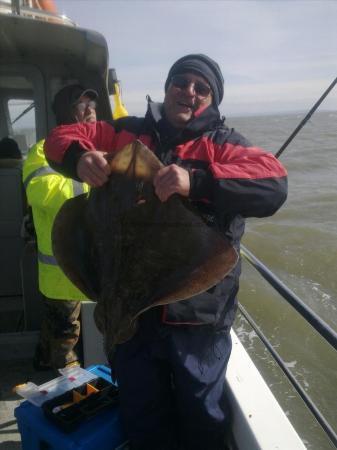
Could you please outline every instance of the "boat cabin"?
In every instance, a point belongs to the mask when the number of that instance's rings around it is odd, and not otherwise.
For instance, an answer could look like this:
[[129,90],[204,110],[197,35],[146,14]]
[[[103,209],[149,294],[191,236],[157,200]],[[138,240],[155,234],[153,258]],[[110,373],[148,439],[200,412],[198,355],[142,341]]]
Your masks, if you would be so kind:
[[39,321],[37,276],[35,244],[24,234],[23,223],[27,208],[23,186],[21,168],[29,147],[45,137],[55,125],[55,120],[51,105],[55,93],[67,84],[78,83],[84,86],[93,88],[100,94],[97,112],[98,118],[111,118],[111,109],[108,88],[108,49],[104,37],[97,32],[80,28],[68,19],[51,13],[18,5],[19,1],[6,4],[1,3],[0,8],[0,194],[0,306],[1,315],[0,332],[8,332],[39,329]]

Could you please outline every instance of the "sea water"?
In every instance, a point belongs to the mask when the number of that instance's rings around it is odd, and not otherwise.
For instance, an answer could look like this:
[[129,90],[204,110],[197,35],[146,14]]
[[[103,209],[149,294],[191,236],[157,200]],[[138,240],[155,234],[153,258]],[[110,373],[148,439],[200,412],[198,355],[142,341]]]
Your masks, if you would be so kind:
[[[285,204],[273,217],[261,219],[248,219],[243,244],[277,275],[281,280],[333,329],[337,329],[337,112],[316,112],[279,158],[288,170],[289,194]],[[248,263],[244,263],[239,300],[272,343],[290,370],[337,433],[337,352],[318,335],[299,315],[292,307],[268,286]],[[259,367],[266,377],[272,389],[309,448],[322,450],[336,448],[330,444],[298,396],[281,375],[277,366],[271,361],[256,335],[239,314],[235,328]],[[234,128],[252,142],[275,154],[306,114],[292,114],[254,117],[228,118],[227,125]]]

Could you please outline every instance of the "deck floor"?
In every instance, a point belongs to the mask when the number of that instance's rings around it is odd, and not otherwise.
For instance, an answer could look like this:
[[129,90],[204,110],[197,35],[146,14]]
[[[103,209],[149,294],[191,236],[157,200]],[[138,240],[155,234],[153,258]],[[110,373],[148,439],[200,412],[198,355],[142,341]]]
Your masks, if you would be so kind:
[[55,371],[35,372],[30,359],[17,359],[12,361],[8,360],[1,360],[0,369],[0,450],[21,450],[21,440],[13,410],[24,400],[13,391],[13,387],[21,383],[32,381],[38,385],[55,377]]
[[[34,370],[32,363],[33,352],[36,340],[36,336],[26,335],[21,336],[16,340],[14,335],[0,336],[0,450],[22,450],[21,439],[14,413],[15,408],[24,400],[12,390],[16,385],[31,381],[36,384],[39,385],[60,375],[57,371],[51,370],[50,371],[38,372]],[[232,439],[224,445],[224,450],[232,450],[236,449]]]

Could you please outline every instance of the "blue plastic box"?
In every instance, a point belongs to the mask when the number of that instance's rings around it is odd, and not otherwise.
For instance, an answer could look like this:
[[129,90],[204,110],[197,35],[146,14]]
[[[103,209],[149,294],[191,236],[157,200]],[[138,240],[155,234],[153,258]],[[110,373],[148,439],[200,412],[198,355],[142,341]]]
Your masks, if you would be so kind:
[[[43,449],[58,450],[118,450],[127,449],[127,445],[123,445],[126,440],[121,427],[118,407],[114,407],[107,411],[101,413],[78,427],[75,431],[68,433],[63,432],[52,423],[45,417],[41,408],[35,406],[27,401],[24,401],[20,406],[16,408],[14,413],[17,420],[22,442],[22,450],[39,450]],[[87,369],[110,382],[111,382],[110,369],[105,366],[99,365],[97,366],[91,366]]]

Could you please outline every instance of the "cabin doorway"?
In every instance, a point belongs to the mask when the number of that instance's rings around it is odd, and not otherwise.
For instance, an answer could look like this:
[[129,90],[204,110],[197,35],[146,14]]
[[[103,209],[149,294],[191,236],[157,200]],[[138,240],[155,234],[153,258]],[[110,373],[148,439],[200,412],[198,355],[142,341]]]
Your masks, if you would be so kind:
[[41,105],[41,76],[36,69],[23,65],[9,66],[5,68],[1,67],[0,76],[0,268],[0,332],[11,332],[37,330],[40,324],[41,308],[41,296],[38,289],[36,244],[33,236],[28,236],[23,227],[24,221],[28,211],[25,193],[22,181],[22,166],[28,150],[37,140],[37,110],[37,105]]

